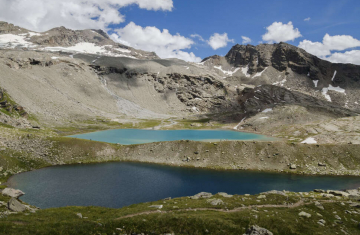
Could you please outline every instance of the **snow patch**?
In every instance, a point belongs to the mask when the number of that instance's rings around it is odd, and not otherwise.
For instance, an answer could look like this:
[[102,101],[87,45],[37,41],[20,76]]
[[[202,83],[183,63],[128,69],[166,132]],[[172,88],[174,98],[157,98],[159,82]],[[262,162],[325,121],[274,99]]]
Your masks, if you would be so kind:
[[114,48],[114,50],[124,53],[131,53],[131,51],[127,49],[119,48]]
[[280,85],[282,88],[287,80],[286,78],[286,76],[282,81],[273,83],[272,85]]
[[45,47],[44,50],[51,51],[58,51],[75,52],[79,53],[96,54],[100,54],[108,56],[117,57],[126,57],[136,59],[135,57],[127,55],[114,53],[113,53],[105,48],[108,47],[112,47],[112,45],[98,46],[93,43],[81,42],[83,43],[79,43],[74,46],[70,47]]
[[248,74],[249,66],[248,64],[246,67],[241,68],[243,74],[247,77],[252,77],[250,76],[252,75]]
[[331,81],[335,81],[334,80],[336,76],[337,72],[336,69],[331,80]]
[[346,90],[339,87],[334,87],[330,84],[328,88],[324,88],[322,89],[322,93],[326,99],[330,102],[332,101],[330,96],[327,93],[329,90],[341,93],[346,94],[345,91]]
[[269,119],[269,117],[260,117],[262,118],[258,118],[261,119]]
[[314,84],[315,88],[317,88],[319,80],[312,80]]
[[307,144],[317,144],[317,141],[312,137],[310,137],[306,139],[302,142],[300,143]]
[[26,37],[23,35],[5,34],[1,35],[0,36],[0,47],[5,47],[14,48],[18,46],[29,47],[33,45],[32,43],[25,40]]
[[214,66],[214,68],[220,70],[221,71],[226,75],[232,76],[233,74],[237,72],[240,68],[237,68],[233,71],[226,71],[222,69],[222,66]]
[[272,108],[268,108],[264,110],[261,112],[264,113],[272,112],[274,110]]
[[56,60],[60,58],[58,57],[51,57],[52,60]]
[[265,72],[268,67],[267,67],[262,71],[257,73],[251,78],[260,77],[261,76],[263,72]]
[[245,116],[233,129],[235,130],[239,129],[238,128],[241,124],[246,118]]

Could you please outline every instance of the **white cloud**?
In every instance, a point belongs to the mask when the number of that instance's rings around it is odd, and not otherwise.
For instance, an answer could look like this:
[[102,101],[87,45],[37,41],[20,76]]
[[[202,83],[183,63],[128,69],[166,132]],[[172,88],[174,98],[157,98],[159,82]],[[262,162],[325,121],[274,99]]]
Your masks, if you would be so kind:
[[243,36],[241,36],[243,40],[242,43],[243,44],[248,44],[252,42],[252,41],[249,37]]
[[356,39],[349,35],[339,35],[331,36],[327,33],[324,37],[322,42],[313,42],[308,40],[304,40],[299,43],[299,47],[314,55],[332,62],[341,63],[349,63],[360,64],[359,57],[359,51],[355,50],[342,53],[338,52],[332,54],[332,51],[342,51],[353,48],[360,47],[360,40]]
[[86,0],[64,0],[60,1],[38,0],[31,1],[29,0],[0,0],[0,21],[6,21],[34,31],[44,31],[55,27],[62,26],[73,29],[96,28],[106,29],[109,24],[118,24],[124,22],[125,18],[118,10],[124,7],[133,4],[137,4],[140,8],[150,10],[156,10],[171,11],[173,7],[173,0]]
[[156,54],[162,58],[178,58],[187,61],[196,62],[200,62],[201,58],[195,56],[195,54],[182,51],[180,50],[186,49],[190,49],[194,43],[191,39],[184,37],[179,34],[171,35],[167,29],[164,29],[162,31],[155,27],[151,27],[149,26],[144,28],[135,24],[134,22],[131,22],[123,28],[117,29],[115,30],[116,34],[111,35],[112,39],[118,42],[143,50],[156,52]]
[[275,22],[266,28],[267,30],[266,34],[262,35],[262,40],[271,43],[276,42],[280,42],[293,41],[297,38],[302,36],[300,32],[297,28],[295,30],[291,21],[286,24],[284,24],[281,22]]
[[220,49],[218,48],[226,47],[229,41],[230,42],[234,43],[234,39],[229,39],[227,33],[222,34],[216,33],[210,37],[209,41],[207,41],[210,46],[215,50]]
[[205,41],[201,35],[197,34],[193,34],[189,36],[193,38],[198,38],[200,41],[205,42]]
[[305,18],[304,21],[310,21],[312,19],[309,17],[307,18]]
[[349,63],[353,64],[360,65],[360,50],[351,50],[353,51],[349,51],[342,53],[336,52],[338,53],[334,53],[330,56],[326,58],[328,60],[334,63]]

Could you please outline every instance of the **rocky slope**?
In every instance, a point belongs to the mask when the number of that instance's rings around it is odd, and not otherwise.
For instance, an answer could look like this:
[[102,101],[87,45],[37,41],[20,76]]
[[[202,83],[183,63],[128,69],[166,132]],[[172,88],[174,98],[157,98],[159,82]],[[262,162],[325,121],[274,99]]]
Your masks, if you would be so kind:
[[[285,43],[253,45],[235,45],[225,57],[217,56],[208,57],[200,63],[189,63],[174,59],[160,59],[154,54],[138,51],[113,42],[103,31],[89,30],[73,31],[62,27],[53,29],[43,33],[35,33],[7,23],[1,22],[0,27],[0,66],[1,72],[0,87],[6,90],[18,105],[24,107],[27,112],[34,115],[45,125],[65,125],[69,120],[82,122],[89,119],[100,118],[112,120],[137,119],[166,119],[170,117],[187,118],[194,115],[198,117],[209,117],[214,120],[231,125],[231,128],[262,132],[267,134],[288,136],[289,132],[284,126],[308,125],[327,120],[357,116],[359,112],[360,66],[348,64],[334,64],[320,59],[298,48]],[[359,135],[355,130],[350,134]]]

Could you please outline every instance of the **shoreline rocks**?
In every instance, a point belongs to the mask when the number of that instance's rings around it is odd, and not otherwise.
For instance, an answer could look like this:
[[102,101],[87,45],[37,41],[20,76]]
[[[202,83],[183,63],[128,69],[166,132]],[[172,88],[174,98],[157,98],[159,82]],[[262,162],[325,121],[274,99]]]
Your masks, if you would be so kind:
[[7,196],[14,198],[18,198],[23,195],[25,195],[25,193],[20,190],[15,189],[11,188],[4,188],[6,189],[2,190],[2,195]]

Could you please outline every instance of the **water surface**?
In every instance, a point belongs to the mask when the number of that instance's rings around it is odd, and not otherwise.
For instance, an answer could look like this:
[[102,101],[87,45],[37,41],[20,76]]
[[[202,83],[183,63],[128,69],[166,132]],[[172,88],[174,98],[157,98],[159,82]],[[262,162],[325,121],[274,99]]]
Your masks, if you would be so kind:
[[99,141],[111,143],[117,143],[125,145],[138,144],[167,141],[185,140],[204,141],[234,140],[272,140],[272,138],[257,134],[234,131],[224,130],[153,130],[131,129],[117,129],[113,130],[109,130],[90,133],[75,135],[69,137]]
[[310,191],[316,188],[327,189],[341,189],[356,188],[360,186],[360,177],[309,176],[253,172],[247,171],[218,171],[202,169],[174,167],[153,164],[131,163],[117,162],[119,163],[108,163],[84,165],[72,165],[51,167],[15,175],[9,179],[10,187],[22,189],[26,194],[20,199],[30,204],[43,208],[70,206],[98,206],[114,208],[118,208],[133,204],[158,200],[169,197],[177,197],[194,195],[202,191],[214,193],[225,192],[232,194],[254,194],[271,190],[288,190],[298,192]]

